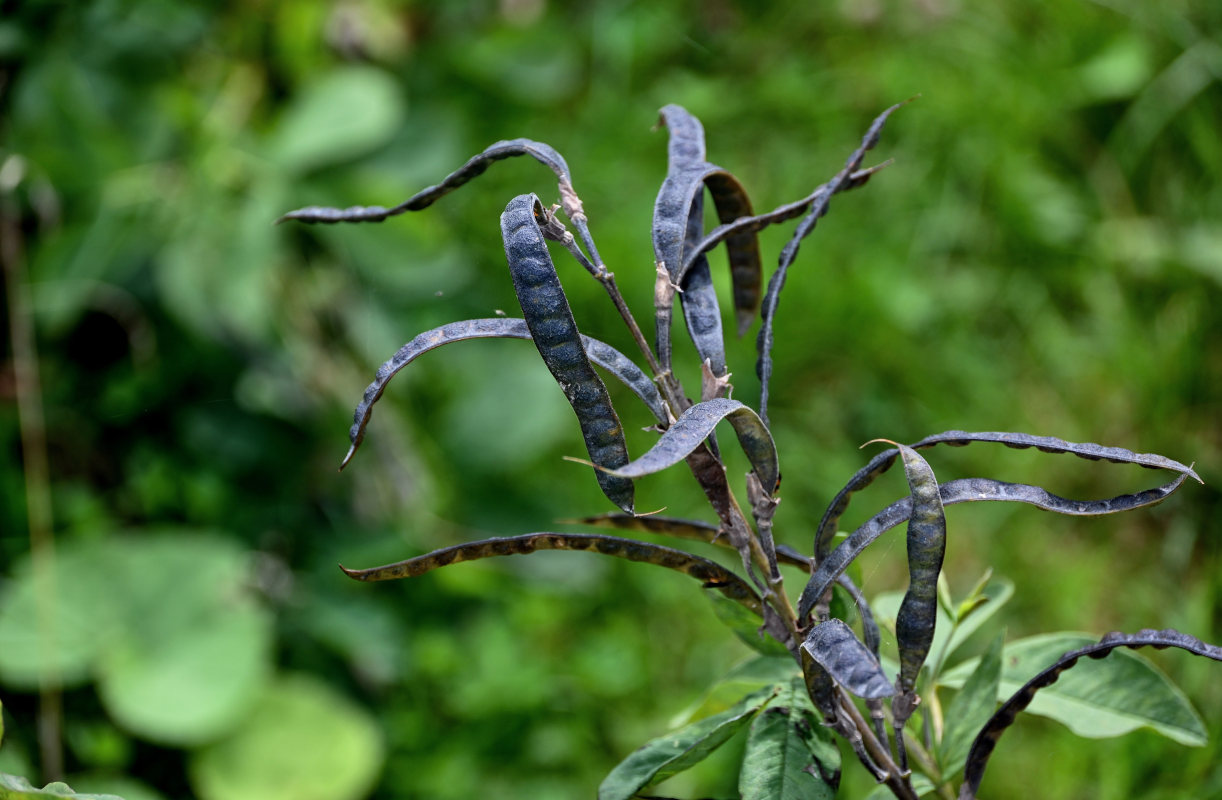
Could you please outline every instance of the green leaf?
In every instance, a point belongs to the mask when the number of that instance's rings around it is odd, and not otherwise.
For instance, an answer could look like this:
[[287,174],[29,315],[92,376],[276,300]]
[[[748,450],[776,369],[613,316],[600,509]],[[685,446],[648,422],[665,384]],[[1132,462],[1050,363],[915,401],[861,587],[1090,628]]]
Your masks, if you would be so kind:
[[801,679],[797,679],[751,723],[739,780],[739,790],[743,800],[832,800],[839,786],[841,761],[839,750],[830,732],[809,702]]
[[38,688],[41,675],[54,675],[65,688],[78,685],[88,680],[90,670],[115,628],[117,611],[114,600],[114,587],[105,573],[110,555],[101,543],[62,545],[58,550],[54,569],[45,575],[36,574],[27,557],[18,562],[13,579],[0,594],[0,658],[0,678],[14,688],[32,690]]
[[40,789],[35,787],[26,779],[21,777],[0,773],[0,800],[20,800],[65,797],[72,797],[84,800],[123,800],[117,796],[106,794],[79,794],[73,791],[69,785],[61,782],[51,783]]
[[749,695],[727,711],[706,718],[643,745],[612,770],[599,787],[598,800],[628,800],[643,788],[686,770],[703,760],[752,720],[758,711],[774,697],[777,689],[769,688]]
[[986,724],[996,708],[1001,675],[1001,657],[1004,641],[1004,633],[998,635],[980,660],[976,668],[947,708],[945,716],[947,721],[940,748],[940,762],[943,776],[955,775],[963,768],[969,751],[978,731]]
[[133,733],[152,741],[181,746],[200,744],[229,732],[245,717],[270,673],[270,647],[273,635],[273,618],[266,610],[251,606],[241,606],[199,619],[194,625],[163,636],[149,647],[134,640],[115,644],[101,664],[98,688],[104,705],[117,723]]
[[790,654],[786,652],[783,657],[763,655],[756,656],[736,666],[710,687],[702,697],[672,719],[671,726],[678,727],[724,711],[732,707],[745,695],[763,688],[785,683],[802,674]]
[[302,675],[284,676],[263,695],[246,724],[232,736],[194,753],[190,765],[191,784],[200,800],[356,800],[366,795],[375,782],[384,761],[384,745],[376,723],[369,713],[316,679]]
[[760,654],[767,656],[790,656],[786,647],[770,635],[761,632],[761,618],[741,604],[729,598],[720,591],[709,589],[705,593],[712,604],[717,618],[733,632],[739,640]]
[[366,154],[390,141],[401,125],[407,110],[401,88],[392,77],[382,70],[366,66],[350,66],[333,69],[298,93],[285,112],[270,141],[272,159],[291,169],[303,171],[349,160]]
[[[1200,717],[1184,694],[1149,659],[1127,650],[1117,650],[1105,659],[1086,659],[1060,677],[1057,682],[1035,695],[1026,711],[1060,721],[1078,735],[1089,738],[1106,738],[1122,735],[1142,727],[1148,727],[1173,740],[1189,746],[1204,746],[1207,742],[1207,732]],[[1082,633],[1060,632],[1016,640],[1005,647],[999,697],[1003,700],[1019,690],[1028,679],[1059,659],[1064,653],[1097,642],[1097,637]],[[943,675],[940,683],[956,688],[962,686],[979,661],[973,658]]]

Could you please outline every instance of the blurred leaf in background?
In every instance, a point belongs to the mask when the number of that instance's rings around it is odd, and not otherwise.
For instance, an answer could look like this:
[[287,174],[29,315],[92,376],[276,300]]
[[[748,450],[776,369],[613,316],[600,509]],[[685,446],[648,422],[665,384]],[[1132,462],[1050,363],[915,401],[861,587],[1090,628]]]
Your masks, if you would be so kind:
[[[704,120],[711,159],[736,173],[760,210],[800,197],[838,169],[867,121],[888,104],[921,93],[889,126],[880,154],[897,160],[864,191],[838,199],[797,262],[777,318],[776,374],[786,376],[771,412],[786,479],[775,535],[801,550],[834,490],[863,462],[856,445],[880,435],[907,441],[947,428],[1024,430],[1194,459],[1208,486],[1120,521],[1057,521],[1017,508],[954,508],[947,574],[960,590],[991,564],[1015,580],[1015,597],[1000,616],[1012,635],[1164,624],[1219,639],[1218,479],[1222,462],[1222,186],[1222,6],[1194,0],[971,4],[950,0],[796,3],[338,0],[225,5],[158,0],[0,1],[0,182],[22,238],[41,378],[57,561],[53,632],[35,627],[13,352],[0,365],[0,688],[6,720],[0,771],[38,778],[36,670],[50,658],[62,679],[68,780],[75,789],[161,797],[308,793],[291,773],[293,753],[328,774],[303,780],[332,797],[567,798],[590,793],[610,768],[749,654],[683,578],[560,552],[502,564],[471,564],[399,585],[349,586],[334,565],[368,566],[481,536],[523,533],[607,508],[588,472],[560,459],[582,452],[580,434],[533,354],[519,342],[472,342],[423,358],[389,387],[355,463],[336,475],[351,411],[378,364],[416,333],[449,321],[514,311],[496,219],[510,197],[531,190],[554,202],[554,180],[535,164],[505,162],[429,210],[372,226],[273,227],[277,215],[302,205],[394,204],[494,141],[527,135],[566,155],[604,258],[643,317],[653,295],[648,219],[665,166],[665,136],[649,133],[660,105],[679,102]],[[1152,735],[1085,744],[1037,723],[1014,730],[993,769],[1043,774],[1045,798],[1077,797],[1087,783],[1103,798],[1222,796],[1222,689],[1202,665],[1154,656],[1204,713],[1210,744],[1174,755]],[[965,449],[940,456],[939,477],[1040,478],[1060,495],[1093,496],[1138,477],[1119,466],[1081,473],[1053,458]],[[582,330],[631,351],[600,289],[577,270],[561,273]],[[641,481],[638,506],[703,516],[698,487],[677,470]],[[859,582],[870,595],[902,586],[902,553],[882,542]],[[718,761],[674,780],[676,794],[733,795],[737,777]],[[729,346],[739,400],[755,404],[753,335]],[[649,414],[616,394],[633,453],[644,452]],[[500,408],[532,412],[522,429],[468,424]],[[866,796],[870,779],[846,768],[844,796]],[[905,493],[884,480],[862,515]],[[334,767],[311,754],[329,746],[355,754]],[[781,249],[783,231],[761,237],[766,260]],[[698,374],[680,340],[675,363]]]

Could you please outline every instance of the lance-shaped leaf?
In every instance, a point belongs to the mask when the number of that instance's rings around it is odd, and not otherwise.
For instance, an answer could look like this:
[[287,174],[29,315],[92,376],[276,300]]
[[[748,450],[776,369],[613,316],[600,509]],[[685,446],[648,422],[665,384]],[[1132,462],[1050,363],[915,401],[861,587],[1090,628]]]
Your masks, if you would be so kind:
[[[720,527],[703,521],[671,518],[655,515],[629,515],[618,512],[610,512],[605,514],[584,517],[579,519],[561,521],[622,530],[631,530],[707,542],[725,547],[732,546]],[[783,544],[776,544],[776,554],[779,562],[810,572],[810,560],[795,549]],[[861,605],[860,593],[853,595]],[[857,592],[854,586],[850,593]]]
[[683,460],[709,436],[717,424],[724,419],[730,422],[738,437],[739,441],[763,487],[770,493],[775,490],[779,480],[779,468],[775,446],[770,434],[754,411],[740,402],[724,398],[718,398],[693,405],[668,429],[648,452],[627,465],[610,470],[611,474],[626,478],[637,478],[660,471]]
[[[449,324],[423,332],[404,345],[378,369],[374,380],[367,389],[354,414],[354,422],[350,431],[351,447],[343,462],[345,467],[363,440],[374,406],[393,377],[422,354],[452,342],[478,338],[507,338],[528,340],[532,338],[525,319],[498,317],[468,320]],[[636,364],[615,348],[599,340],[582,335],[581,340],[587,355],[594,364],[606,370],[621,381],[641,399],[660,422],[667,421],[665,409],[656,386]]]
[[838,683],[855,695],[867,699],[879,698],[894,695],[896,689],[887,678],[874,654],[860,641],[846,623],[838,619],[829,619],[811,629],[801,648]]
[[599,787],[598,800],[629,800],[644,788],[688,769],[706,758],[750,722],[761,709],[773,699],[776,689],[768,688],[751,694],[726,711],[703,719],[646,743],[613,769]]
[[388,565],[365,569],[342,569],[349,577],[366,582],[416,577],[432,570],[456,563],[493,557],[533,553],[542,550],[562,550],[583,551],[657,565],[681,572],[699,581],[707,588],[716,589],[729,598],[762,615],[761,601],[749,585],[734,573],[713,561],[675,549],[629,539],[595,534],[577,534],[550,532],[542,532],[512,537],[495,538],[457,545]]
[[[629,463],[623,431],[604,384],[595,372],[585,351],[566,297],[547,249],[537,216],[543,214],[542,204],[534,194],[520,195],[510,202],[500,219],[507,260],[516,293],[532,338],[546,365],[560,386],[578,418],[588,453],[596,467],[615,469]],[[633,512],[633,487],[631,481],[597,468],[596,476],[605,495],[628,514]]]
[[[1073,516],[1095,516],[1116,513],[1154,505],[1161,502],[1180,487],[1187,475],[1183,474],[1167,484],[1137,493],[1090,501],[1071,500],[1057,496],[1038,486],[1010,483],[983,478],[956,479],[938,487],[943,506],[966,502],[989,501],[1020,502],[1056,513]],[[826,590],[861,552],[885,532],[908,520],[913,509],[910,496],[892,503],[855,530],[818,564],[800,597],[798,611],[800,618],[808,614]]]
[[753,720],[750,726],[739,778],[739,792],[742,800],[833,800],[840,784],[841,762],[839,750],[830,731],[815,714],[814,710],[799,681],[796,686],[792,684]]
[[897,104],[886,110],[874,120],[858,147],[847,160],[843,169],[828,183],[822,195],[813,201],[809,210],[782,251],[777,268],[770,278],[761,308],[762,325],[757,338],[757,373],[761,382],[760,416],[766,421],[769,386],[772,369],[773,323],[780,295],[786,280],[788,269],[796,257],[802,240],[813,231],[819,218],[826,214],[832,197],[850,184],[853,174],[859,170],[866,153],[877,144],[883,127],[891,114],[903,104]]
[[945,553],[946,521],[936,477],[926,461],[910,447],[898,444],[910,489],[911,508],[907,534],[907,545],[910,582],[897,617],[896,630],[901,666],[899,681],[901,692],[912,693],[918,674],[928,654],[936,626],[937,584]]
[[1202,642],[1198,639],[1173,629],[1161,630],[1145,629],[1134,634],[1108,633],[1101,641],[1066,653],[1053,664],[1032,678],[1000,707],[978,734],[969,753],[965,770],[965,780],[960,792],[960,800],[975,800],[989,758],[1003,732],[1014,722],[1018,714],[1028,706],[1038,691],[1056,682],[1062,673],[1076,665],[1083,656],[1098,659],[1121,647],[1136,649],[1148,646],[1158,648],[1175,647],[1215,661],[1222,661],[1222,648]]
[[[1057,438],[1010,432],[978,432],[948,431],[927,437],[910,446],[918,450],[941,444],[952,446],[964,446],[973,442],[999,443],[1015,449],[1036,448],[1044,452],[1071,454],[1087,460],[1105,460],[1115,463],[1129,463],[1152,469],[1164,469],[1176,472],[1202,482],[1200,478],[1189,466],[1157,454],[1138,453],[1122,448],[1104,446],[1092,443],[1073,443]],[[816,529],[814,548],[817,560],[821,561],[826,554],[830,541],[837,531],[839,519],[847,509],[851,495],[865,488],[892,466],[899,455],[898,449],[891,448],[876,455],[860,470],[855,474],[833,499]]]
[[1000,682],[1004,634],[998,634],[947,708],[945,732],[939,746],[941,768],[944,775],[955,775],[963,768],[975,733],[986,723],[996,709],[998,689]]

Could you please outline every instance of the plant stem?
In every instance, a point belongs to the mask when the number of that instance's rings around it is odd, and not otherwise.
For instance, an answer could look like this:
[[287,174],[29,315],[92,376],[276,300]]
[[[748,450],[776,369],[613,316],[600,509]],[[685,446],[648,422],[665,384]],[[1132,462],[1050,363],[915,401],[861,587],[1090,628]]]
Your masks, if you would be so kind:
[[902,772],[893,760],[889,751],[875,736],[870,726],[842,687],[836,687],[841,707],[851,719],[860,735],[866,751],[874,761],[886,774],[884,781],[896,796],[902,800],[917,800],[917,796],[911,785],[906,773]]
[[40,667],[39,684],[38,738],[43,778],[49,783],[63,778],[62,724],[62,701],[58,671],[54,667],[54,646],[58,640],[55,619],[55,548],[44,420],[36,343],[28,284],[26,280],[17,207],[12,194],[20,180],[23,167],[18,156],[9,156],[0,169],[0,214],[0,256],[7,292],[15,390],[21,438],[31,559],[35,582]]

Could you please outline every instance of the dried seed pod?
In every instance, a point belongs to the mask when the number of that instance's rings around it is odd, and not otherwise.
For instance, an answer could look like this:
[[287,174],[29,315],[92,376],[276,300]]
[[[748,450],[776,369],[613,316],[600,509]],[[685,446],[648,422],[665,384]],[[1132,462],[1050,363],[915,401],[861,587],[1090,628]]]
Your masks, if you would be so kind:
[[278,224],[290,219],[308,223],[377,222],[407,212],[421,210],[483,173],[493,162],[522,155],[529,155],[552,170],[558,180],[558,190],[565,215],[574,225],[582,242],[589,252],[590,259],[596,264],[601,263],[588,229],[587,220],[582,203],[573,186],[568,166],[563,157],[550,145],[524,138],[496,142],[468,160],[464,165],[447,176],[439,183],[425,188],[403,202],[391,208],[376,206],[355,206],[344,209],[311,206],[286,213],[277,220]]
[[[943,506],[966,502],[987,501],[1020,502],[1059,514],[1074,516],[1095,516],[1117,513],[1158,504],[1180,487],[1188,475],[1182,474],[1170,483],[1137,493],[1090,501],[1071,500],[1057,496],[1038,486],[1010,483],[983,478],[956,479],[940,485],[939,492]],[[908,520],[912,510],[912,498],[906,497],[891,504],[865,522],[825,557],[816,561],[817,566],[801,595],[798,608],[799,618],[808,614],[823,594],[861,552],[885,532]]]
[[898,612],[896,630],[901,666],[899,682],[900,690],[906,693],[912,692],[931,645],[935,629],[937,604],[937,582],[945,554],[946,520],[936,477],[926,461],[912,449],[904,445],[897,445],[904,463],[906,477],[910,487],[911,508],[907,536],[907,545],[910,582]]
[[761,327],[757,339],[757,373],[761,382],[760,415],[767,425],[767,407],[770,378],[772,370],[773,322],[781,291],[785,283],[788,269],[796,257],[802,240],[813,231],[819,218],[827,212],[832,196],[848,187],[852,182],[852,176],[859,171],[866,152],[874,147],[889,116],[903,104],[896,104],[879,115],[870,126],[860,145],[848,159],[843,169],[830,181],[826,184],[824,192],[813,201],[809,210],[782,251],[777,269],[770,278],[761,308]]
[[506,254],[515,290],[532,338],[545,363],[557,381],[577,416],[591,461],[597,466],[596,476],[605,495],[627,513],[633,513],[633,488],[631,480],[608,471],[624,466],[629,460],[622,428],[604,384],[594,371],[582,343],[566,297],[550,257],[538,219],[546,213],[535,194],[520,195],[510,202],[500,219]]
[[[731,546],[719,526],[696,520],[668,518],[656,515],[633,516],[617,512],[610,512],[561,522],[643,532],[701,541],[726,546]],[[810,560],[793,548],[783,544],[775,544],[775,553],[779,562],[801,569],[809,573],[811,569]],[[842,584],[847,581],[849,590],[860,607],[865,608],[864,599],[847,578],[843,576]],[[877,628],[875,624],[874,635],[877,640]],[[867,608],[863,613],[863,618],[869,613]],[[867,631],[867,644],[871,640]],[[877,655],[877,644],[873,648]]]
[[[354,422],[350,431],[351,446],[340,468],[347,465],[362,442],[375,404],[382,395],[389,381],[400,371],[424,353],[453,342],[476,338],[511,338],[528,340],[532,338],[525,319],[499,317],[468,320],[445,325],[423,332],[404,345],[377,370],[375,379],[366,390],[354,413]],[[649,408],[659,422],[665,424],[667,420],[665,408],[655,384],[626,356],[604,342],[582,335],[581,339],[586,352],[592,362],[612,374],[632,390]]]
[[636,478],[660,471],[685,459],[710,435],[717,423],[724,419],[730,422],[766,493],[774,492],[779,482],[779,469],[775,445],[770,434],[753,410],[738,401],[721,398],[695,404],[683,413],[677,421],[663,433],[658,442],[647,453],[630,463],[608,471],[614,475],[629,478]]
[[885,675],[877,659],[856,636],[846,623],[838,619],[831,619],[813,627],[800,647],[837,682],[855,695],[863,698],[872,699],[895,695],[895,689]]
[[360,570],[341,568],[348,576],[361,581],[380,581],[416,577],[432,570],[456,563],[498,556],[527,554],[542,550],[571,550],[584,551],[657,565],[684,573],[762,616],[762,603],[750,586],[734,573],[713,561],[675,549],[629,539],[595,534],[579,534],[540,532],[515,537],[495,538],[453,546],[389,565]]
[[[705,162],[703,128],[695,117],[679,106],[667,105],[661,111],[659,116],[670,132],[668,151],[668,174],[659,192],[655,205],[653,236],[656,262],[666,267],[672,283],[682,289],[681,301],[688,328],[701,360],[709,360],[716,375],[723,375],[726,369],[720,311],[706,258],[702,254],[684,270],[685,251],[701,240],[703,233],[703,189],[708,186],[720,221],[727,223],[752,213],[749,197],[737,180],[725,170]],[[754,231],[741,231],[726,239],[739,334],[749,325],[758,306],[761,272],[758,244]],[[668,315],[658,313],[658,356],[664,367],[670,365]]]
[[[964,446],[973,442],[999,443],[1015,449],[1036,448],[1044,452],[1071,454],[1087,460],[1105,460],[1115,463],[1130,463],[1153,469],[1164,469],[1177,472],[1201,482],[1200,478],[1191,467],[1157,454],[1138,453],[1122,448],[1104,446],[1092,443],[1073,443],[1058,438],[1011,432],[968,432],[952,430],[926,437],[910,446],[918,450],[941,444],[952,446]],[[893,465],[899,454],[898,449],[889,449],[876,455],[846,483],[833,499],[816,529],[814,549],[818,561],[826,555],[828,546],[837,529],[840,518],[848,507],[851,495],[865,488]],[[1110,511],[1095,511],[1090,513],[1114,513]]]
[[975,800],[989,758],[1002,734],[1015,720],[1020,712],[1026,708],[1039,690],[1056,682],[1060,674],[1076,665],[1080,657],[1101,658],[1121,647],[1137,649],[1147,646],[1157,648],[1175,647],[1215,661],[1222,661],[1222,648],[1204,642],[1174,629],[1158,630],[1146,629],[1133,634],[1115,632],[1105,635],[1101,641],[1067,653],[1025,684],[998,709],[977,735],[969,753],[965,769],[965,777],[958,800]]

